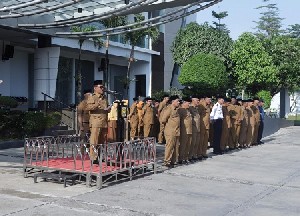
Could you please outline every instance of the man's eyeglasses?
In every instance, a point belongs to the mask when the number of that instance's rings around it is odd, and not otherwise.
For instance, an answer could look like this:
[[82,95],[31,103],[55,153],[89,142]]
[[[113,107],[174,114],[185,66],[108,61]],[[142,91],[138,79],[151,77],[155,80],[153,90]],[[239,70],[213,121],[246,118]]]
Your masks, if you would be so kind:
[[100,85],[96,86],[102,89],[106,88],[105,87],[101,85],[100,87]]

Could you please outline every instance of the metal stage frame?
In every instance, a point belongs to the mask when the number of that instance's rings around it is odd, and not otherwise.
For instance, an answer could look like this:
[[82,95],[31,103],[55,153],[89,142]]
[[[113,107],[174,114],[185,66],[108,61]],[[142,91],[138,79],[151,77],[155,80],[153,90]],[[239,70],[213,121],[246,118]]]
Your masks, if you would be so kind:
[[[136,176],[142,176],[151,173],[157,173],[156,152],[156,142],[155,138],[146,138],[130,141],[102,144],[95,146],[91,145],[87,142],[82,141],[79,135],[62,135],[58,136],[44,136],[40,137],[26,138],[24,144],[24,178],[33,175],[35,183],[38,177],[45,179],[50,179],[64,181],[64,187],[68,180],[72,180],[73,185],[76,177],[80,182],[83,176],[88,187],[92,186],[95,181],[98,189],[100,189],[105,185],[127,179],[131,180]],[[91,158],[91,153],[97,157],[96,163]]]

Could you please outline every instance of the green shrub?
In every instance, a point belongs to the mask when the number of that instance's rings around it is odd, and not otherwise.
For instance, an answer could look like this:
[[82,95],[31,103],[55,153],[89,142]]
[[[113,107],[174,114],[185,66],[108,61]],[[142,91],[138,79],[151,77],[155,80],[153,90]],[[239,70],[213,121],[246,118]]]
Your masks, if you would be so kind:
[[61,114],[58,112],[51,112],[53,113],[48,113],[46,117],[46,128],[50,128],[56,126],[60,123],[61,119]]
[[195,92],[201,92],[201,94],[213,95],[218,94],[225,91],[227,87],[228,81],[228,76],[226,72],[226,68],[223,63],[221,59],[214,55],[210,54],[199,53],[195,55],[186,62],[183,66],[180,73],[178,80],[181,84],[190,88]]
[[270,92],[266,90],[261,90],[263,91],[259,91],[257,94],[257,95],[259,98],[264,100],[264,108],[266,109],[270,107],[271,103],[272,97]]
[[0,107],[7,108],[16,108],[18,106],[18,102],[14,99],[8,96],[0,96]]

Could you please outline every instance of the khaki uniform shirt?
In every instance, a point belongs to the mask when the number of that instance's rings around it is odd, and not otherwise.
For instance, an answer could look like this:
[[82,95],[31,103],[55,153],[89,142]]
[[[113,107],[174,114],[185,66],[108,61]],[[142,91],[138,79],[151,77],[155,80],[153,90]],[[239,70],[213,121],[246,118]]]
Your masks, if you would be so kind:
[[243,106],[241,107],[242,109],[243,117],[242,124],[243,126],[247,126],[249,124],[250,120],[250,112],[249,114],[250,111],[248,109]]
[[178,111],[180,118],[180,132],[184,134],[192,134],[192,116],[189,110],[190,109],[183,108],[179,108]]
[[193,130],[195,132],[200,132],[200,116],[198,110],[198,108],[194,106],[190,106],[189,110],[192,116],[192,120]]
[[86,110],[87,100],[84,100],[80,102],[77,109],[78,116],[80,116],[82,120],[82,123],[88,123],[89,121],[90,115],[88,110]]
[[165,110],[161,120],[162,123],[165,124],[165,128],[164,132],[166,136],[180,136],[180,117],[178,112],[178,108],[174,107],[173,105],[169,105],[167,109]]
[[130,120],[131,124],[138,124],[139,120],[137,105],[136,103],[133,103],[130,108]]
[[234,105],[230,104],[228,107],[229,115],[230,113],[231,123],[234,124],[240,124],[243,116],[242,114],[242,110],[240,105]]
[[152,124],[154,124],[155,112],[155,108],[150,105],[150,107],[147,103],[143,108],[143,119],[144,125],[147,124],[147,125]]
[[207,129],[208,130],[210,126],[210,114],[211,110],[210,106],[205,104],[206,103],[201,103],[198,108],[199,113],[200,117],[200,124],[201,128]]
[[223,121],[223,128],[231,128],[231,120],[229,110],[227,106],[222,106],[223,118],[224,116]]
[[93,93],[92,95],[88,97],[87,101],[86,110],[89,110],[90,112],[90,119],[89,124],[90,122],[90,127],[103,128],[107,128],[108,124],[108,109],[107,111],[108,106],[108,102],[106,96],[104,95]]

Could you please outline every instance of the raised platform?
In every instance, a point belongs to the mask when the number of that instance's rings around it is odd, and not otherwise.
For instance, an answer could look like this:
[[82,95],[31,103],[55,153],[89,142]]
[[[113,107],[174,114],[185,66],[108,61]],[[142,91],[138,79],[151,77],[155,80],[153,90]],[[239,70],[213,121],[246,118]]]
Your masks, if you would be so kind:
[[[156,144],[154,138],[147,138],[134,141],[102,144],[94,147],[88,148],[89,144],[81,142],[79,136],[64,135],[55,137],[38,137],[26,139],[24,147],[24,178],[32,174],[36,175],[37,173],[48,172],[58,173],[62,176],[64,172],[70,175],[77,174],[81,177],[85,178],[87,186],[91,186],[95,181],[99,189],[105,184],[129,178],[131,181],[133,176],[143,175],[147,173],[156,173]],[[91,150],[97,156],[98,164],[91,160],[90,154]],[[57,177],[54,173],[53,180]]]

